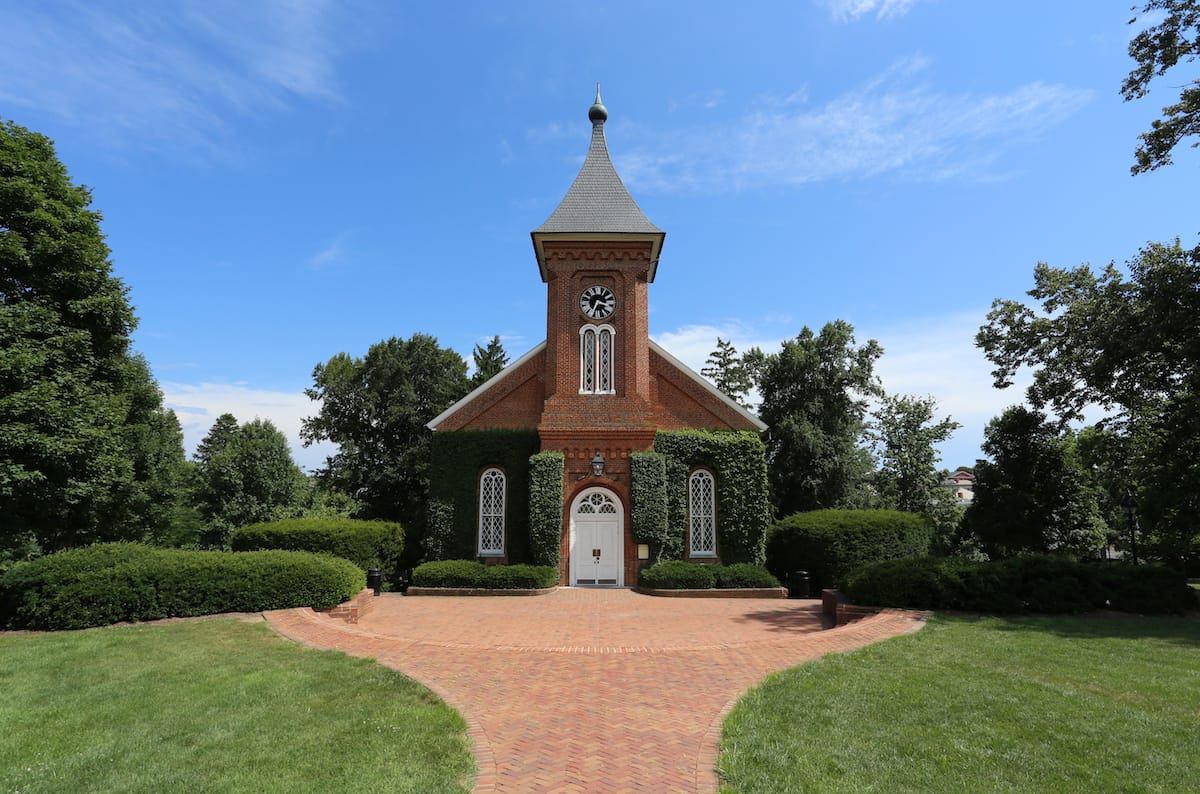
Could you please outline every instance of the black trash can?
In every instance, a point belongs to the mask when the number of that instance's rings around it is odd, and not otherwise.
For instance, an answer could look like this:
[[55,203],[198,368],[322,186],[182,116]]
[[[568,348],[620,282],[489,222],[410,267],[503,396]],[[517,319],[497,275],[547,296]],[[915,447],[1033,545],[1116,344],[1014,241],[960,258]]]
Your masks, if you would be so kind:
[[369,568],[367,571],[367,587],[373,590],[376,596],[380,595],[382,580],[381,570],[378,568]]
[[400,571],[396,589],[403,594],[406,594],[411,583],[413,568],[405,568]]
[[798,570],[791,573],[789,578],[788,587],[788,597],[794,599],[811,598],[811,584],[808,572],[804,570]]

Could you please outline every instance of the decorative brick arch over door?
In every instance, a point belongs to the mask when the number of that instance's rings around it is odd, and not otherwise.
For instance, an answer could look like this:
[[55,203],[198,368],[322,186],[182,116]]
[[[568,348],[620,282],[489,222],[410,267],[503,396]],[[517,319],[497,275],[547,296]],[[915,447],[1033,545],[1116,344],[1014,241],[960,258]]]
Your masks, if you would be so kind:
[[624,547],[623,506],[615,493],[603,487],[593,487],[583,491],[573,500],[570,510],[570,532],[569,581],[572,586],[623,586],[624,560]]

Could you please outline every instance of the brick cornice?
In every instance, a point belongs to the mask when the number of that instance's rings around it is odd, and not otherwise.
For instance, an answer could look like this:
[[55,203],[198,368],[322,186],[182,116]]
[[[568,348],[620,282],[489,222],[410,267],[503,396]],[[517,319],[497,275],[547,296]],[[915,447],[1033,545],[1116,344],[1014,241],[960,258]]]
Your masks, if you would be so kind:
[[598,262],[608,264],[623,262],[649,264],[651,257],[651,247],[643,243],[615,243],[608,242],[601,244],[558,243],[560,244],[547,243],[545,247],[546,261],[547,265],[563,262]]

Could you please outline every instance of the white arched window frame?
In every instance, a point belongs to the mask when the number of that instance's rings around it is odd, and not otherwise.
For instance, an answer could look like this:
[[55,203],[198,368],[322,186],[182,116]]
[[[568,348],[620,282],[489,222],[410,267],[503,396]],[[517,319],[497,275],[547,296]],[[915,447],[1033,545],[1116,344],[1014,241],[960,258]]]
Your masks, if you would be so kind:
[[584,325],[580,330],[580,394],[615,394],[614,362],[615,356],[615,329],[610,325]]
[[500,556],[504,555],[506,490],[506,476],[503,471],[497,468],[488,468],[481,474],[479,489],[479,556]]
[[688,481],[689,552],[691,557],[716,557],[716,537],[717,529],[715,511],[715,480],[710,471],[699,469],[690,473]]

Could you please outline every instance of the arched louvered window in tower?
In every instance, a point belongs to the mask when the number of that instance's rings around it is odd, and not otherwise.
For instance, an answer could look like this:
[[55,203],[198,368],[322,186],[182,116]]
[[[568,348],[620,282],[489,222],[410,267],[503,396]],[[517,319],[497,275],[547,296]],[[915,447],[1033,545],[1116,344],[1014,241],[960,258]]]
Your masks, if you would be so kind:
[[585,325],[580,330],[580,394],[615,394],[614,370],[615,366],[615,331],[610,325]]
[[688,483],[689,549],[691,557],[712,557],[716,555],[715,481],[713,475],[705,470],[696,470],[689,476]]
[[496,468],[489,468],[481,474],[479,490],[479,555],[484,556],[504,555],[505,527],[506,479],[504,472]]

